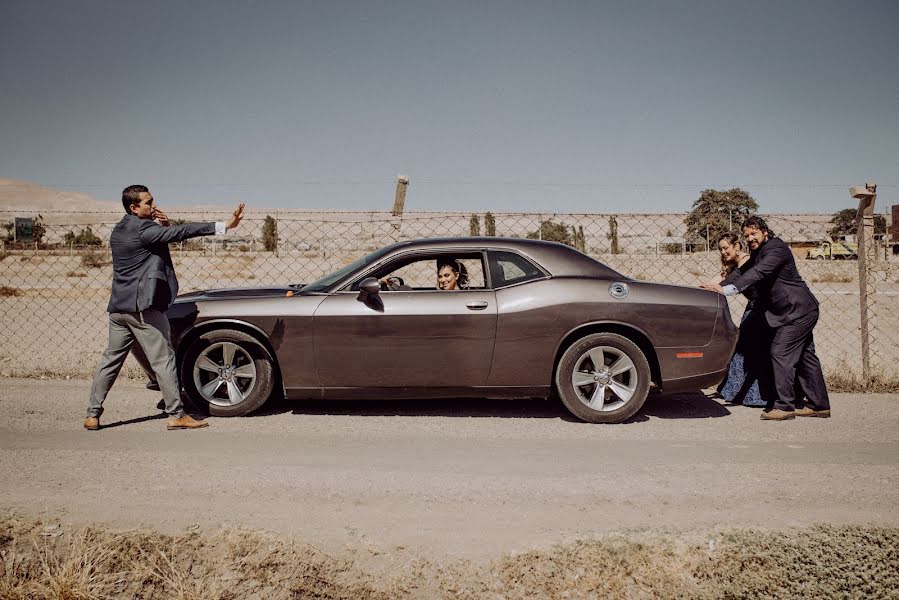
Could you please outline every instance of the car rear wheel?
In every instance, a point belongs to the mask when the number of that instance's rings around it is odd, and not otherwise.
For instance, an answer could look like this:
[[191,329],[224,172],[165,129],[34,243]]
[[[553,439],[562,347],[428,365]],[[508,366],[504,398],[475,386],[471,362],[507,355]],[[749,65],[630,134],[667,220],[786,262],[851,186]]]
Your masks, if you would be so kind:
[[182,384],[191,402],[198,407],[207,408],[212,416],[242,416],[250,413],[264,404],[271,394],[273,386],[273,371],[272,360],[266,349],[253,337],[240,331],[226,329],[206,332],[193,341],[184,355],[181,372]]
[[562,402],[571,413],[582,420],[593,423],[617,423],[625,420],[637,413],[644,403],[648,393],[651,375],[647,359],[638,346],[626,337],[610,333],[597,333],[581,338],[569,347],[561,357],[556,372],[555,385]]

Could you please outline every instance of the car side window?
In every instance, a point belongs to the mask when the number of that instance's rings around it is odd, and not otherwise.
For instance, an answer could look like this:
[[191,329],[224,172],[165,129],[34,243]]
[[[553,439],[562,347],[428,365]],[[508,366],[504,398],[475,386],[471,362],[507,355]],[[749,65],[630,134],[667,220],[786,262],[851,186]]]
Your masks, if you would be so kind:
[[[382,291],[438,291],[438,261],[457,261],[462,267],[466,276],[465,281],[458,289],[478,290],[486,288],[486,279],[482,255],[478,253],[429,253],[425,255],[417,255],[413,257],[405,257],[391,262],[370,275],[388,284],[382,286]],[[357,290],[359,282],[357,281],[350,289]]]
[[506,251],[491,251],[488,258],[493,288],[503,287],[532,280],[544,278],[546,274],[529,260],[518,254]]

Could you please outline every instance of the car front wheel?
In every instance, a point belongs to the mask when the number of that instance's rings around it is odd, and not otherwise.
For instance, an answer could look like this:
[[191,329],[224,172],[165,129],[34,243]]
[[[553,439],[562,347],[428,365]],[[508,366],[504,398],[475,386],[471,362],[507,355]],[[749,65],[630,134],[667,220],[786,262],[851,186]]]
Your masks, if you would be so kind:
[[259,408],[270,397],[273,387],[273,369],[272,360],[267,351],[254,337],[239,331],[226,329],[206,332],[193,341],[184,355],[181,371],[181,379],[184,389],[192,403],[198,407],[208,407],[209,414],[216,416],[243,416]]
[[555,381],[556,389],[563,403],[570,412],[581,420],[593,423],[618,423],[631,417],[639,411],[647,396],[651,377],[648,361],[638,346],[626,337],[610,333],[598,333],[586,336],[575,342],[564,352],[557,367]]

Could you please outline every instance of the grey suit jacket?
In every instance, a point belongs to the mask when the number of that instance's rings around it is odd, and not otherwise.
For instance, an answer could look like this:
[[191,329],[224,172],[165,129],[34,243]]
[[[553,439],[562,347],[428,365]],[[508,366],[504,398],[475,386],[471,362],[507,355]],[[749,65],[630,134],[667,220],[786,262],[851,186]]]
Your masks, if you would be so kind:
[[107,312],[138,312],[151,308],[166,311],[178,293],[178,284],[168,247],[169,243],[200,236],[215,234],[215,223],[193,223],[164,227],[149,219],[143,219],[128,213],[115,227],[110,238],[113,261],[113,282],[110,300],[107,308]]
[[753,255],[741,270],[743,274],[730,282],[741,293],[754,287],[754,308],[763,310],[768,324],[773,327],[778,327],[794,320],[818,308],[818,302],[799,274],[793,255],[786,243],[778,238],[769,238]]

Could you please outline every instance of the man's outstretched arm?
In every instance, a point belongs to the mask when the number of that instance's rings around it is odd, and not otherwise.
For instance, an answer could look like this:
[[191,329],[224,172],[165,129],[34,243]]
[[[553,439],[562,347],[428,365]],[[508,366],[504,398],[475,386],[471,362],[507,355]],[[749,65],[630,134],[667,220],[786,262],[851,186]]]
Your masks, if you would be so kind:
[[[150,245],[158,243],[169,243],[181,241],[195,237],[209,235],[222,235],[229,229],[236,228],[242,219],[245,205],[241,203],[226,222],[211,223],[191,223],[164,227],[152,221],[148,221],[142,228],[140,233],[141,241],[144,245]],[[168,217],[161,211],[157,210],[157,215],[163,222],[168,222]]]

